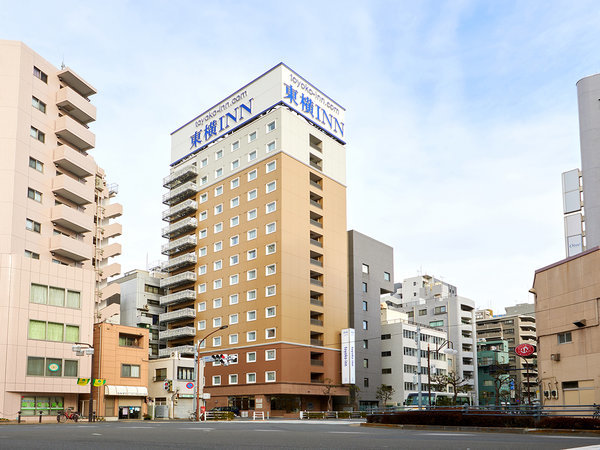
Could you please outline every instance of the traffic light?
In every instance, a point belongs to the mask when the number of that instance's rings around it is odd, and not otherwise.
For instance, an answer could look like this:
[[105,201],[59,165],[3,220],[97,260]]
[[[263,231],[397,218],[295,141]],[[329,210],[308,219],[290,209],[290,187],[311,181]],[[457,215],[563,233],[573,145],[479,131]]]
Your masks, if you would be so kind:
[[169,380],[165,380],[164,383],[164,388],[167,392],[169,389]]
[[216,355],[212,355],[213,361],[222,365],[227,366],[229,363],[227,354],[214,354]]
[[173,391],[173,380],[168,380],[168,391],[171,392]]

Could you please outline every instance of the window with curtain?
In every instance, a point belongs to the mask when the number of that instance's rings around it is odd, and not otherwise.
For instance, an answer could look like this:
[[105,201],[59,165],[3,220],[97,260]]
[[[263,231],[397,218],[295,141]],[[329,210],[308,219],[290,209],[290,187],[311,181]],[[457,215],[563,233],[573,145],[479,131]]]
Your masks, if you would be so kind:
[[44,364],[45,358],[41,357],[28,357],[27,364],[27,375],[34,376],[44,376]]
[[47,340],[52,341],[61,342],[63,341],[63,337],[64,325],[59,323],[55,323],[49,322],[47,325]]
[[49,287],[49,299],[48,304],[50,305],[63,307],[65,302],[65,290],[60,288],[53,287]]
[[64,369],[63,367],[65,377],[77,377],[78,375],[78,361],[76,360],[65,360],[64,363]]
[[29,339],[44,340],[46,339],[46,322],[33,320],[29,320],[29,328],[28,337]]
[[46,358],[45,375],[51,377],[62,377],[62,359]]
[[74,343],[79,341],[79,326],[70,325],[66,325],[65,330],[65,342],[70,342]]
[[80,307],[80,292],[72,291],[67,291],[66,304],[67,308],[72,308],[79,309]]
[[30,290],[30,302],[35,303],[42,304],[46,304],[47,302],[48,289],[47,286],[40,285],[32,283]]
[[121,375],[122,377],[131,378],[139,378],[140,376],[140,366],[138,365],[122,364],[121,369]]

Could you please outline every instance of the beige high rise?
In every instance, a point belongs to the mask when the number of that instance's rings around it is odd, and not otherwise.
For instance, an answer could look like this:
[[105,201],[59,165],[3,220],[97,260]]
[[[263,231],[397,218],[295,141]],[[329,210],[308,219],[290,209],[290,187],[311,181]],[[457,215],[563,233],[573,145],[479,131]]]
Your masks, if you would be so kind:
[[120,225],[111,223],[111,219],[121,215],[122,207],[109,201],[117,191],[106,184],[105,175],[88,153],[95,146],[95,137],[87,125],[96,119],[96,109],[88,98],[97,91],[69,67],[58,69],[20,42],[0,41],[0,146],[2,157],[0,171],[0,330],[0,417],[14,418],[20,409],[24,415],[52,415],[67,405],[79,409],[78,394],[89,392],[89,386],[77,386],[77,377],[90,377],[90,356],[76,356],[72,349],[72,342],[92,343],[93,315],[119,291],[112,287],[105,291],[106,279],[120,271],[120,266],[109,263],[109,258],[120,254],[120,244],[109,244],[109,239],[120,234]]
[[[217,331],[201,344],[202,355],[225,353],[237,356],[237,362],[226,367],[207,364],[205,375],[205,391],[211,394],[207,407],[232,405],[244,410],[270,411],[273,416],[305,409],[327,409],[326,384],[341,384],[340,331],[348,325],[345,157],[342,116],[333,120],[333,114],[343,109],[281,63],[210,110],[173,133],[172,171],[163,184],[171,190],[162,199],[169,207],[162,217],[169,222],[162,235],[171,240],[162,249],[170,258],[165,267],[171,274],[160,282],[170,292],[160,300],[169,310],[159,319],[169,327],[160,335],[169,345],[164,354],[174,351],[192,355],[196,345],[211,332]],[[215,137],[209,126],[221,134],[206,145],[194,141]],[[309,109],[308,94],[316,92],[314,106]],[[332,395],[346,395],[347,389],[335,387]],[[271,92],[276,92],[274,103],[264,100]],[[266,81],[279,76],[277,81],[265,87]]]

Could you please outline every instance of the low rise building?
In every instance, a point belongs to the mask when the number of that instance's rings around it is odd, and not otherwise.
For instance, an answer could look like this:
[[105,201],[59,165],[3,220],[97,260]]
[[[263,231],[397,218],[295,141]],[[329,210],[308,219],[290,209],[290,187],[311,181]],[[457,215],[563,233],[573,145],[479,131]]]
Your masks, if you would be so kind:
[[508,342],[504,340],[478,342],[477,346],[478,350],[478,361],[479,401],[480,405],[496,405],[509,402],[514,396],[510,393],[514,391],[514,380],[511,384],[512,375],[508,368],[509,357],[508,348]]
[[[195,375],[194,358],[184,357],[175,351],[168,357],[149,361],[149,375],[148,384],[149,398],[153,406],[153,418],[187,419],[195,409],[194,393],[197,380]],[[200,388],[199,397],[203,394],[202,383],[204,375],[202,369],[200,375]],[[204,366],[201,362],[200,369]]]

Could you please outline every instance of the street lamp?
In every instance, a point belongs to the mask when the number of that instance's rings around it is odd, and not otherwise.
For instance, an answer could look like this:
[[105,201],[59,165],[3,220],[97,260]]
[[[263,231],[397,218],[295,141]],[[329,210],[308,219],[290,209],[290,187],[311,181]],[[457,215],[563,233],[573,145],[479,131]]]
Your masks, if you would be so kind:
[[82,343],[76,342],[72,347],[72,351],[74,351],[77,356],[91,355],[90,389],[90,393],[89,412],[88,421],[91,422],[93,421],[93,388],[94,386],[93,375],[94,349],[92,345],[88,343]]
[[[439,353],[442,348],[447,345],[448,347],[443,350],[443,353],[448,354],[455,355],[459,352],[454,349],[453,343],[449,340],[445,340],[435,349],[434,353]],[[430,353],[431,353],[430,349],[430,345],[428,344],[427,352],[428,374],[428,399],[429,407],[431,407],[431,372]]]
[[213,334],[225,329],[228,328],[228,325],[224,325],[219,328],[213,331],[202,338],[198,343],[195,350],[195,359],[196,381],[196,421],[200,421],[200,416],[199,412],[200,408],[200,400],[199,396],[200,392],[199,388],[200,374],[200,360],[199,351],[202,344],[205,340]]

